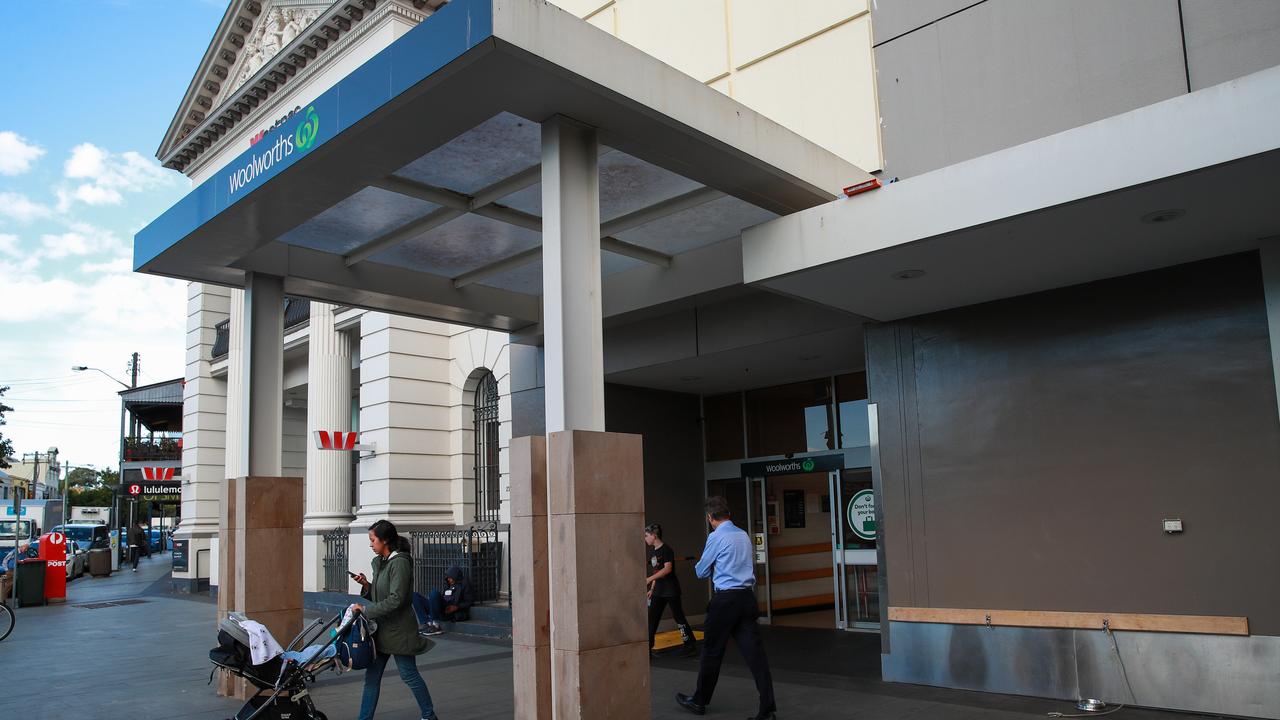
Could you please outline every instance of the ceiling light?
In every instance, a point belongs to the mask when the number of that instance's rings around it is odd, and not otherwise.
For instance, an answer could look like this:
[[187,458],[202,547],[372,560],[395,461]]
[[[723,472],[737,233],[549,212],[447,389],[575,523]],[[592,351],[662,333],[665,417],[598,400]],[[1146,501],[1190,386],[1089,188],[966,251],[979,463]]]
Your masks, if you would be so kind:
[[1186,210],[1176,208],[1154,211],[1142,216],[1141,221],[1148,224],[1158,224],[1170,222],[1180,219],[1186,214]]
[[917,269],[908,269],[896,272],[891,276],[895,279],[902,280],[909,280],[918,278],[925,275],[925,271]]

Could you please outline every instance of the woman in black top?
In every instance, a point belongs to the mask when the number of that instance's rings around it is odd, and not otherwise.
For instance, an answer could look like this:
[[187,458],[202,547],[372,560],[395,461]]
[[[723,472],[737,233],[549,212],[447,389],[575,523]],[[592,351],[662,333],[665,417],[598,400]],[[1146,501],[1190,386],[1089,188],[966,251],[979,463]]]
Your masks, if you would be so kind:
[[683,611],[680,587],[675,571],[675,554],[673,549],[662,541],[662,527],[654,523],[645,527],[644,534],[648,555],[647,582],[649,607],[648,614],[650,655],[654,655],[654,637],[665,607],[670,604],[673,617],[680,631],[683,643],[682,655],[687,657],[696,654],[696,640]]

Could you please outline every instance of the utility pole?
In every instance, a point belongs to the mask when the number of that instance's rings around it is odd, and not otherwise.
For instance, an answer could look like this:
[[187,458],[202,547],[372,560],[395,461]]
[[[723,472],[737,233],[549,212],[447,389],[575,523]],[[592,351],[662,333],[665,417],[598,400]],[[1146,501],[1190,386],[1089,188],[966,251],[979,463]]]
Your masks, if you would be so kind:
[[[129,365],[131,384],[131,388],[136,388],[137,384],[140,367],[140,354],[136,351],[131,354],[131,360]],[[140,430],[137,418],[131,414],[130,433],[131,437],[137,438]]]

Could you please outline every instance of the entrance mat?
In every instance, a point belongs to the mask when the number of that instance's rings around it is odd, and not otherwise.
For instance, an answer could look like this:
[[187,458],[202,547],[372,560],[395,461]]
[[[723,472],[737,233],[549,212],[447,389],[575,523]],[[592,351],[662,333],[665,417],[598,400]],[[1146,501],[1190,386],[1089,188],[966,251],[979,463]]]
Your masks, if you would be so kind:
[[147,600],[139,599],[125,599],[123,600],[111,601],[73,605],[73,607],[88,609],[98,609],[110,607],[132,605],[149,602]]
[[[654,647],[655,651],[660,651],[680,646],[682,642],[681,636],[678,630],[655,633]],[[694,635],[698,641],[702,641],[704,636],[703,632],[695,630]]]

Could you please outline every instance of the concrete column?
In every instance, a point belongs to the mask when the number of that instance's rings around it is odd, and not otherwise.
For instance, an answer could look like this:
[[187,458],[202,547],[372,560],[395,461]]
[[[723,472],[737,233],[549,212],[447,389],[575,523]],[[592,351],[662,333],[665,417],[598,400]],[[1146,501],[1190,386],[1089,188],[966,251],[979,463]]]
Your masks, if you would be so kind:
[[542,123],[543,310],[546,380],[546,430],[552,432],[574,429],[604,431],[604,418],[598,166],[596,130],[558,115]]
[[541,436],[513,438],[510,448],[511,478],[511,523],[510,527],[512,624],[515,713],[515,720],[548,720],[552,718],[551,648],[550,636],[546,464],[546,439]]
[[304,519],[304,590],[323,591],[324,576],[323,571],[324,545],[323,534],[337,527],[349,525],[353,518],[351,505],[353,473],[351,452],[318,449],[313,439],[315,430],[347,432],[351,430],[351,361],[352,343],[348,334],[334,329],[334,305],[312,301],[310,308],[307,378],[306,450],[306,513]]
[[[612,718],[641,720],[650,716],[646,618],[643,590],[643,559],[635,540],[643,528],[643,473],[640,436],[605,433],[601,309],[597,143],[595,130],[561,116],[542,123],[543,260],[549,560],[549,603],[553,716],[558,719]],[[518,689],[536,681],[536,664],[525,662],[515,683]],[[538,568],[513,556],[512,574],[538,573]]]
[[184,391],[182,471],[182,519],[175,533],[175,540],[187,542],[188,571],[173,571],[174,582],[190,592],[202,591],[211,579],[212,544],[218,533],[219,514],[218,509],[219,489],[225,476],[226,381],[212,376],[212,350],[216,337],[216,326],[229,318],[231,290],[221,287],[191,282],[188,286],[187,352]]
[[282,278],[249,272],[245,290],[245,319],[243,340],[246,350],[243,354],[246,391],[244,398],[244,413],[247,423],[241,430],[245,443],[241,450],[245,455],[244,466],[248,468],[248,475],[264,477],[279,477],[282,470],[283,406],[283,308],[284,298]]
[[[298,561],[302,553],[303,479],[281,477],[283,417],[283,280],[278,277],[250,274],[246,279],[242,326],[231,331],[240,336],[239,361],[240,404],[231,411],[241,413],[236,451],[236,470],[245,470],[245,475],[229,477],[223,484],[220,507],[219,580],[218,617],[232,611],[243,612],[266,625],[277,638],[292,638],[302,627],[302,568]],[[243,694],[243,684],[225,682],[219,687],[224,692]]]

